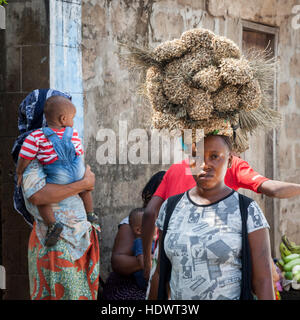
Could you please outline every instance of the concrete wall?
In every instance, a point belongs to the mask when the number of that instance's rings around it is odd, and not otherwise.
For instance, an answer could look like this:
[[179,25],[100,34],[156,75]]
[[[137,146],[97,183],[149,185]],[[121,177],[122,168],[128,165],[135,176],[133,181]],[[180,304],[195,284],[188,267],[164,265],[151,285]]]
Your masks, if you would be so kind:
[[32,89],[49,87],[49,35],[48,6],[47,1],[32,0],[24,1],[12,1],[6,7],[6,30],[0,30],[0,50],[1,54],[0,65],[0,141],[1,145],[0,156],[0,201],[2,237],[1,241],[2,247],[2,263],[6,269],[7,283],[3,299],[29,299],[29,294],[27,250],[29,235],[31,229],[24,220],[13,208],[13,174],[15,169],[10,152],[18,133],[17,124],[17,114],[19,104]]
[[[150,165],[99,165],[96,160],[96,151],[101,143],[96,141],[98,128],[111,128],[118,133],[118,121],[127,119],[128,123],[128,131],[132,128],[149,128],[150,108],[137,93],[139,80],[142,75],[138,73],[129,73],[117,56],[119,40],[132,41],[144,45],[155,46],[163,41],[179,37],[181,33],[191,28],[200,27],[208,28],[218,34],[227,36],[241,45],[242,27],[243,19],[279,28],[278,54],[282,62],[280,73],[278,77],[279,105],[277,106],[283,114],[285,120],[278,132],[278,140],[275,157],[277,161],[273,178],[300,183],[299,140],[300,136],[299,87],[300,83],[299,74],[299,46],[300,30],[293,30],[291,26],[292,8],[298,1],[293,0],[279,1],[272,0],[264,1],[240,1],[162,0],[158,1],[144,0],[96,0],[90,1],[84,0],[82,15],[83,73],[83,86],[85,94],[84,106],[85,110],[85,142],[87,149],[87,159],[97,175],[97,183],[94,194],[95,205],[101,214],[102,234],[101,248],[102,252],[102,273],[105,277],[110,270],[110,258],[112,245],[119,221],[128,214],[130,209],[141,204],[140,192],[149,177],[162,167]],[[274,224],[276,251],[281,234],[285,233],[294,240],[300,242],[298,229],[300,216],[300,198],[291,200],[275,201]],[[260,170],[262,161],[254,152],[249,151],[244,156],[256,170]],[[258,202],[263,202],[262,196],[251,194]],[[252,150],[258,146],[250,145]]]

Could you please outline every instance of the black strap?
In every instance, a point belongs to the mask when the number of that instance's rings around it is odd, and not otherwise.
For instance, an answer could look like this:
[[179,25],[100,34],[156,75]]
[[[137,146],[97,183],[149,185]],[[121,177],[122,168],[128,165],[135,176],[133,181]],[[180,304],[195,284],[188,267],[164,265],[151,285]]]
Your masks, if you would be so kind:
[[157,299],[160,300],[168,300],[168,296],[166,284],[169,282],[171,274],[171,269],[172,267],[170,261],[166,255],[163,244],[168,227],[169,221],[172,214],[177,204],[180,200],[184,194],[183,192],[182,194],[176,195],[169,198],[168,198],[166,206],[166,211],[163,230],[161,240],[162,247],[160,249],[160,266],[158,295]]
[[253,200],[239,193],[239,203],[241,215],[242,223],[242,272],[241,291],[240,300],[253,300],[253,296],[251,288],[251,282],[252,268],[250,250],[248,238],[247,225],[248,212],[248,208],[250,204]]

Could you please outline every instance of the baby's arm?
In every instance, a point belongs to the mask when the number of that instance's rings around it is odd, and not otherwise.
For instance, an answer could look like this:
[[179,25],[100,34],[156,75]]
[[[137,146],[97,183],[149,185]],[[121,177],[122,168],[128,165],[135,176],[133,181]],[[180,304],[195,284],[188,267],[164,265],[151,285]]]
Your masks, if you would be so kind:
[[84,204],[85,209],[86,213],[92,212],[94,211],[93,204],[92,195],[91,191],[83,191],[85,192],[81,192],[79,195],[81,198]]
[[19,157],[16,170],[17,178],[17,182],[18,186],[20,186],[22,181],[22,177],[24,172],[26,168],[33,159],[35,159],[39,148],[36,139],[34,135],[33,137],[33,133],[30,133],[25,139],[22,145],[19,155]]
[[142,269],[144,269],[144,259],[143,254],[142,239],[140,238],[136,238],[134,241],[133,250],[134,254],[136,257],[141,268]]
[[26,168],[32,160],[27,159],[20,157],[19,157],[16,170],[17,178],[17,185],[20,186],[22,181],[22,177],[24,172]]
[[136,257],[141,268],[142,269],[144,269],[144,259],[143,254],[141,254],[137,256]]

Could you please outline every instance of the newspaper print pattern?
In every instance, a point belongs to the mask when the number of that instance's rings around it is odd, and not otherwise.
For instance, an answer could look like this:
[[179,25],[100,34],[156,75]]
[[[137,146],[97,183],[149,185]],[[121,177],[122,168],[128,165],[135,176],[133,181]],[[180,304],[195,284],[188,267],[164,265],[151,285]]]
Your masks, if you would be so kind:
[[[228,300],[238,300],[240,296],[241,270],[241,233],[242,225],[239,204],[238,193],[234,191],[228,196],[215,204],[200,206],[193,203],[186,192],[175,208],[170,220],[164,244],[166,253],[172,264],[172,270],[170,283],[171,295],[171,300]],[[248,218],[247,223],[248,233],[264,228],[270,228],[258,204],[253,201],[248,208]],[[156,224],[158,228],[163,229],[165,215],[166,201],[162,205]]]

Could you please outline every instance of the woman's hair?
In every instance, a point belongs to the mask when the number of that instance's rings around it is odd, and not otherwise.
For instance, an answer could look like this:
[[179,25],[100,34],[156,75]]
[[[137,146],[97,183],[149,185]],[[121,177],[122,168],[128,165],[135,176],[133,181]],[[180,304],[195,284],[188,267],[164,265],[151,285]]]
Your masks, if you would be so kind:
[[224,135],[220,135],[219,137],[221,137],[228,147],[230,152],[231,151],[233,150],[233,143],[232,138],[229,137]]
[[149,181],[147,183],[142,192],[143,208],[145,208],[151,199],[153,195],[157,189],[161,182],[166,171],[159,171],[151,177]]

